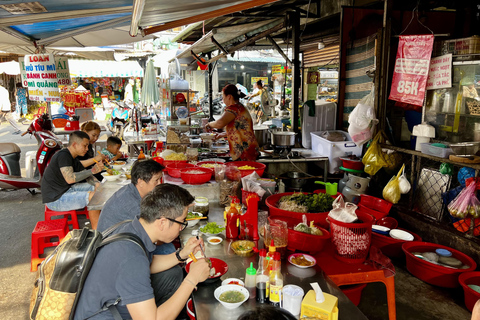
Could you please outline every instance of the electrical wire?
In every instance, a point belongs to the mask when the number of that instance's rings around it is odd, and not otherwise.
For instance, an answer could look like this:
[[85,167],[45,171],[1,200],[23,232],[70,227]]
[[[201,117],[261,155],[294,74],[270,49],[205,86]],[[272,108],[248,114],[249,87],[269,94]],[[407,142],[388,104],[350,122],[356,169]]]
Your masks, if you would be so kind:
[[415,15],[416,13],[416,18],[419,23],[428,30],[429,30],[431,34],[434,34],[434,32],[429,28],[421,22],[418,16],[418,9],[420,1],[421,0],[418,0],[416,5],[412,12],[412,16],[409,22],[405,28],[400,34],[400,35],[404,33],[410,25],[412,22]]
[[301,33],[299,38],[301,39],[306,28],[306,26],[308,21],[308,17],[310,8],[311,0],[309,0],[307,11],[306,19],[304,25],[304,27]]

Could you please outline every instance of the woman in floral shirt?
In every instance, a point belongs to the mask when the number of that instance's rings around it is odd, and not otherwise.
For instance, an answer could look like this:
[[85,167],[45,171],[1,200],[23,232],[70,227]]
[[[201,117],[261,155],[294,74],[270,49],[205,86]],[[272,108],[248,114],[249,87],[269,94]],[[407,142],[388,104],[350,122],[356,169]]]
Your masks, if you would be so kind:
[[233,160],[255,161],[259,153],[259,148],[253,130],[253,123],[250,115],[248,111],[243,105],[239,103],[240,97],[237,86],[230,84],[223,88],[223,101],[227,106],[221,118],[206,125],[206,130],[210,132],[212,128],[220,129],[225,128],[227,132],[217,135],[217,138],[226,136],[229,143],[230,153]]

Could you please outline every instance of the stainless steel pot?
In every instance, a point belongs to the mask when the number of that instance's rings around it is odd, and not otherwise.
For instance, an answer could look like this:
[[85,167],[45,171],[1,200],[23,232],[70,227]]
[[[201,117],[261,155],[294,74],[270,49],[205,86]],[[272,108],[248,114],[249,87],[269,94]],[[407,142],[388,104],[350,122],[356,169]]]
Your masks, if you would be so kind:
[[260,148],[268,143],[268,127],[266,126],[254,126],[253,128],[255,136],[255,137]]
[[298,134],[294,132],[280,131],[276,132],[269,130],[269,131],[272,135],[272,144],[276,146],[294,146],[295,144],[295,135]]

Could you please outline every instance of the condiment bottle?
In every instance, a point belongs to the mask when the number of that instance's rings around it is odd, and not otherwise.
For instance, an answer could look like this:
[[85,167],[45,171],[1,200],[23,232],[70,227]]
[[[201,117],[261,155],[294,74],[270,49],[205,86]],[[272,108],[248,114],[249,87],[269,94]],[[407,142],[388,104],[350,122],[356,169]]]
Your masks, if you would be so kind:
[[281,256],[279,252],[275,252],[273,262],[273,267],[269,279],[269,285],[270,289],[269,296],[270,304],[276,307],[280,307],[280,300],[282,295],[283,283],[283,277],[281,271]]
[[249,292],[249,299],[255,298],[256,290],[256,270],[253,266],[253,262],[250,262],[250,267],[246,269],[245,282],[245,287]]
[[278,187],[278,193],[284,193],[285,191],[285,185],[282,180],[279,180]]
[[268,303],[268,294],[267,285],[269,281],[269,272],[267,268],[266,257],[266,250],[262,248],[259,252],[259,261],[256,276],[256,301],[260,303]]
[[234,239],[238,237],[238,215],[238,211],[235,206],[234,202],[232,200],[230,207],[227,212],[226,234],[226,238]]
[[271,243],[269,247],[269,250],[266,257],[267,263],[267,267],[269,272],[272,271],[273,267],[273,262],[274,256],[276,252],[276,248],[274,245],[274,241],[275,240],[271,239]]
[[138,160],[142,160],[145,159],[145,155],[143,151],[143,147],[140,151],[140,152],[138,156]]

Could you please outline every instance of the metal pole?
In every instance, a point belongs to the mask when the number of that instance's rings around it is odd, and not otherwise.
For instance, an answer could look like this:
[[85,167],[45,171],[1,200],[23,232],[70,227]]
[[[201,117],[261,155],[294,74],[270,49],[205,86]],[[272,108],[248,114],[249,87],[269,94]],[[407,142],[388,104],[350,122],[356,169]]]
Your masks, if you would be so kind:
[[[300,61],[299,57],[300,53],[300,22],[299,13],[295,11],[289,13],[289,21],[292,28],[292,34],[293,60],[292,58],[293,67],[292,74],[293,72],[292,83],[292,112],[291,116],[292,124],[292,128],[294,132],[299,132],[298,123],[299,95],[299,91],[301,83],[300,76]],[[298,135],[296,143],[298,144],[301,135]]]
[[[208,95],[209,101],[209,121],[214,121],[213,114],[213,88],[212,84],[213,70],[213,63],[209,63],[208,68],[208,87],[209,97]],[[211,59],[211,54],[208,54],[209,60]]]

